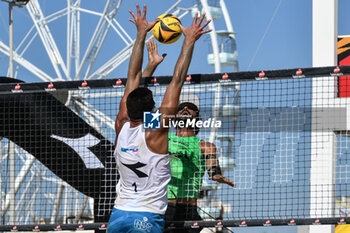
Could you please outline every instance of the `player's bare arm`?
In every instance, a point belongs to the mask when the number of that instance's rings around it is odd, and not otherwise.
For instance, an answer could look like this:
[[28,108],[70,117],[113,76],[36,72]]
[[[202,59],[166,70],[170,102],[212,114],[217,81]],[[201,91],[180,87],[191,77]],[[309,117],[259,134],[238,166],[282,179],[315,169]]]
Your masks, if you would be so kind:
[[173,76],[172,80],[169,85],[165,94],[161,108],[163,109],[162,113],[167,115],[171,115],[175,114],[176,109],[178,105],[179,96],[185,79],[187,75],[188,70],[192,57],[194,47],[195,43],[202,35],[211,31],[212,30],[204,30],[204,28],[210,23],[210,19],[202,25],[205,15],[204,13],[198,20],[198,15],[196,14],[193,21],[191,27],[185,28],[179,23],[181,30],[185,37],[182,48],[181,53],[175,67]]
[[[191,26],[186,28],[179,24],[181,30],[185,37],[183,44],[182,49],[175,67],[173,77],[166,91],[160,108],[159,109],[162,114],[162,119],[166,118],[167,116],[174,115],[176,111],[178,105],[180,93],[191,61],[194,47],[195,43],[202,35],[211,31],[212,30],[203,30],[210,22],[210,20],[204,23],[203,22],[205,15],[204,13],[199,20],[197,15],[195,16]],[[147,143],[149,147],[152,151],[156,150],[163,154],[167,153],[168,147],[168,128],[162,128],[156,131],[155,130],[147,132],[146,137]]]
[[200,145],[202,154],[205,156],[206,160],[206,165],[209,177],[209,179],[220,183],[224,183],[229,185],[233,187],[235,187],[235,183],[224,176],[223,177],[220,167],[219,162],[217,158],[217,151],[216,147],[213,143],[202,141],[201,140]]
[[123,97],[122,97],[119,108],[119,112],[116,119],[115,124],[115,128],[117,136],[118,135],[124,123],[129,120],[127,112],[126,104],[126,100],[129,93],[136,89],[139,85],[142,72],[143,53],[145,41],[148,30],[149,32],[158,20],[149,23],[146,19],[146,15],[147,9],[145,4],[143,8],[143,12],[142,14],[138,4],[136,5],[137,11],[136,15],[132,10],[128,10],[133,18],[128,20],[134,23],[137,29],[137,34],[136,38],[130,59],[127,77],[127,81]]

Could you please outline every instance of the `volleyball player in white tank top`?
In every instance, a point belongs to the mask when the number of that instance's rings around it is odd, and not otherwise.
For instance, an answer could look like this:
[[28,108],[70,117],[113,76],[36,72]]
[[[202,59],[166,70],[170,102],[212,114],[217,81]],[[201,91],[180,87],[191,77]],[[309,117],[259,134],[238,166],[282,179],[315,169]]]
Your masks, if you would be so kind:
[[[155,104],[151,91],[146,88],[138,88],[142,74],[142,65],[144,45],[147,32],[151,30],[157,21],[151,23],[146,20],[146,8],[144,4],[143,15],[137,3],[137,16],[129,9],[133,19],[128,19],[137,26],[137,35],[130,59],[126,87],[119,106],[119,112],[115,121],[116,139],[115,157],[120,178],[117,185],[117,198],[108,225],[108,233],[134,232],[155,233],[161,233],[164,228],[164,216],[167,206],[167,185],[171,177],[168,153],[168,128],[161,125],[161,129],[149,130],[143,130],[143,112],[154,110]],[[176,64],[172,80],[167,89],[160,107],[161,119],[167,121],[166,117],[174,115],[178,105],[180,93],[191,61],[194,45],[201,35],[211,30],[202,30],[210,21],[206,22],[202,25],[205,14],[198,20],[196,15],[191,26],[187,28],[179,25],[185,37],[180,55]],[[160,62],[155,62],[150,60],[145,70],[144,76],[150,76]]]
[[118,209],[128,211],[139,211],[155,213],[164,215],[167,207],[167,185],[171,179],[169,156],[153,153],[148,149],[145,138],[145,131],[142,126],[142,124],[136,127],[130,128],[130,123],[128,122],[124,124],[124,125],[119,135],[116,149],[114,153],[117,163],[117,168],[120,175],[120,179],[118,183],[117,196],[115,207]]

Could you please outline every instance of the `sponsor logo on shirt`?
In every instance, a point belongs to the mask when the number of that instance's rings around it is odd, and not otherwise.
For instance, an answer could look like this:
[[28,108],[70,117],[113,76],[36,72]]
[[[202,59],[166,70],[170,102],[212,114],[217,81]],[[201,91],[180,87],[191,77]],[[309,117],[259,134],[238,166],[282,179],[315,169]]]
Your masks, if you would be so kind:
[[137,152],[140,150],[136,148],[121,148],[121,151],[124,152],[129,152],[127,151],[132,152]]

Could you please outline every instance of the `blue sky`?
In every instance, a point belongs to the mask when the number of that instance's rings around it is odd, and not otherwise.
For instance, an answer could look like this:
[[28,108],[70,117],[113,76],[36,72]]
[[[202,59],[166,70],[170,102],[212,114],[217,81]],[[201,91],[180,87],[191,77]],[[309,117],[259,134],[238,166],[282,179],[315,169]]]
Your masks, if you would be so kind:
[[[238,1],[228,0],[226,3],[236,35],[237,46],[239,55],[239,67],[240,71],[251,70],[260,70],[305,67],[311,66],[311,0],[295,0],[291,1],[271,0],[252,0]],[[135,28],[128,20],[129,16],[128,9],[134,10],[136,3],[148,5],[148,20],[163,13],[174,1],[124,1],[116,17],[129,32],[131,36],[135,36]],[[209,51],[209,37],[202,37],[197,43],[189,73],[214,73],[214,68],[207,64],[206,58]],[[178,55],[182,40],[170,45],[159,45],[160,53],[167,53],[168,55],[164,63],[160,65],[156,74],[161,75],[171,75],[175,63]],[[25,9],[15,8],[14,13],[14,41],[17,46],[23,36],[23,31],[28,30],[30,20]],[[8,11],[6,3],[2,3],[0,9],[1,20],[0,25],[0,39],[8,44]],[[60,41],[65,40],[65,27],[64,22],[58,21],[50,24],[56,42],[64,55],[64,46],[60,47]],[[82,47],[87,44],[89,36],[89,28],[85,25],[95,25],[96,18],[89,18],[83,18],[82,29]],[[103,64],[105,58],[112,56],[109,52],[116,41],[112,34],[103,49],[96,64]],[[44,12],[50,14],[53,10],[63,8],[64,4],[40,1]],[[43,69],[50,73],[49,68],[44,68],[48,65],[42,60],[43,56],[28,54],[27,58],[38,66],[44,67]],[[124,65],[110,77],[125,77],[128,65]],[[90,9],[102,9],[102,5],[91,2],[83,1],[83,7]],[[0,75],[6,75],[7,57],[1,56]],[[222,19],[214,22],[217,31],[225,28]],[[22,79],[29,81],[35,79],[30,73],[24,71]],[[182,19],[184,26],[189,26],[191,22],[191,16]],[[41,46],[40,42],[35,42],[35,49],[27,51],[39,51]],[[222,72],[232,72],[234,67],[223,67]],[[350,5],[344,0],[340,0],[339,5],[345,4]],[[339,28],[340,33],[347,33],[345,29]],[[340,7],[339,15],[346,15],[340,11],[346,7]],[[195,1],[184,3],[187,7]]]
[[[232,0],[227,0],[226,3],[235,32],[238,52],[239,67],[240,71],[253,70],[262,70],[307,67],[312,65],[311,49],[312,45],[312,0],[295,0],[291,1],[281,0],[246,0],[242,1]],[[128,9],[135,10],[135,3],[148,4],[148,16],[149,20],[161,14],[176,1],[143,1],[130,0],[124,1],[116,17],[123,27],[127,29],[131,36],[135,37],[135,27],[128,20],[129,16]],[[209,37],[202,37],[197,43],[189,73],[214,73],[214,68],[207,64],[206,58],[209,51]],[[178,55],[182,39],[171,45],[159,45],[160,53],[168,53],[166,60],[158,68],[156,75],[171,75]],[[31,24],[30,19],[25,9],[15,8],[14,13],[14,36],[15,46],[19,44],[20,40]],[[25,57],[48,73],[52,73],[52,69],[43,57],[41,42],[37,39]],[[103,64],[109,58],[115,54],[112,48],[120,44],[115,34],[109,34],[96,63],[96,67]],[[339,0],[339,35],[350,34],[350,29],[346,24],[350,18],[346,12],[350,5],[349,1]],[[63,21],[58,21],[50,24],[51,31],[65,59],[65,53],[64,41],[65,37],[65,25]],[[7,4],[1,2],[0,9],[0,40],[8,45],[8,11]],[[87,45],[91,30],[98,20],[92,17],[86,18],[82,16],[82,49]],[[65,2],[39,1],[45,14],[64,7]],[[127,62],[109,76],[108,78],[125,77],[127,70]],[[0,53],[0,75],[6,75],[7,71],[8,58]],[[83,7],[90,9],[102,10],[103,5],[92,1],[83,1]],[[27,81],[35,81],[35,77],[26,70],[17,77]],[[221,30],[226,27],[220,19],[214,22],[217,30]],[[188,15],[182,21],[185,26],[189,26],[192,18]],[[233,67],[224,67],[221,72],[233,72]],[[194,0],[183,4],[185,7],[193,4]]]

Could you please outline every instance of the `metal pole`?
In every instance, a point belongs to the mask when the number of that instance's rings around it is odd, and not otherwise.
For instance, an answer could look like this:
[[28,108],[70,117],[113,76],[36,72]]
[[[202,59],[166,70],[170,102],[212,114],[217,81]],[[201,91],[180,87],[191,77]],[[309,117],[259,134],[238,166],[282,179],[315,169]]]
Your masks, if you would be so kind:
[[[16,224],[15,199],[15,149],[15,145],[13,142],[9,141],[8,147],[9,165],[10,186],[9,195],[10,202],[9,209],[9,224]],[[9,73],[9,77],[14,79],[13,60],[13,2],[9,3],[9,44],[10,48]]]
[[[15,168],[15,144],[9,140],[8,144],[9,176],[9,182],[10,180],[9,189],[9,193],[5,196],[9,202],[9,210],[8,214],[9,218],[9,224],[16,224],[15,198],[16,194],[16,176],[15,178],[16,173]],[[16,0],[11,1],[7,0],[1,0],[9,4],[9,69],[8,73],[10,78],[14,78],[13,57],[13,6],[22,6],[28,4],[29,0],[20,1],[16,2]],[[5,216],[5,213],[0,213],[4,216]]]
[[[208,34],[210,35],[213,52],[214,58],[214,63],[215,73],[220,73],[221,71],[221,66],[219,53],[218,42],[217,40],[215,27],[213,22],[208,25],[208,26],[212,31]],[[208,19],[212,19],[212,15],[211,14],[208,3],[208,0],[201,0],[201,3],[206,14],[206,18]]]
[[13,142],[9,141],[8,146],[9,163],[9,167],[10,185],[9,183],[10,188],[8,196],[9,200],[9,213],[8,211],[9,217],[9,224],[16,224],[15,216],[16,218],[15,205],[15,193],[16,195],[15,187],[16,183],[15,178],[15,145]]
[[14,78],[13,73],[14,73],[13,64],[13,4],[11,1],[9,4],[9,51],[10,54],[9,59],[9,76],[10,78]]

